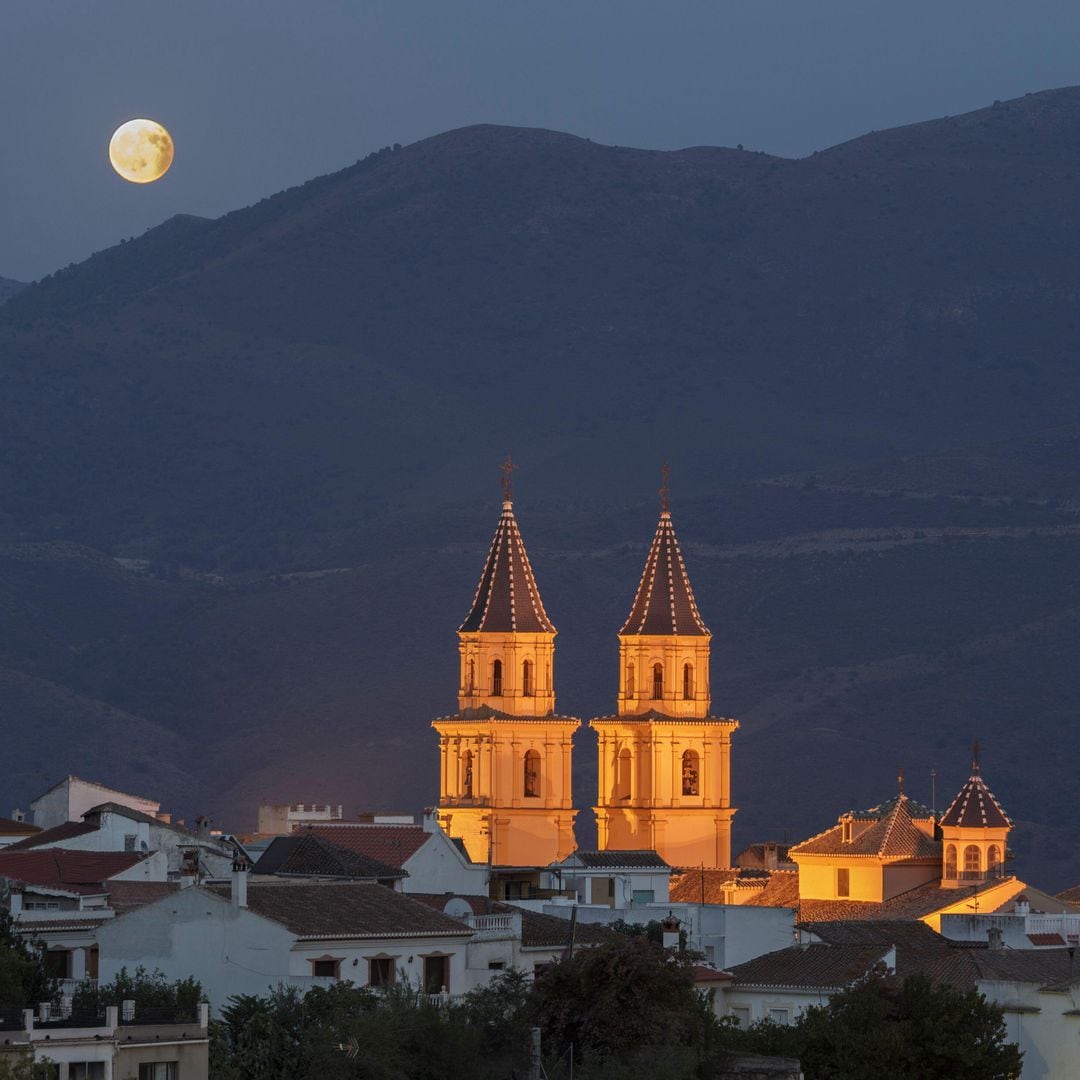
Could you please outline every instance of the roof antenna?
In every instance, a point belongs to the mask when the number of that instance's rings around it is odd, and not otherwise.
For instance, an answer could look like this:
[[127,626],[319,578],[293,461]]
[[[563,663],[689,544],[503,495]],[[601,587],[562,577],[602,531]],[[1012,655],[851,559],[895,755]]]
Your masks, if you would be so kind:
[[507,458],[499,467],[502,474],[501,480],[503,499],[504,503],[510,503],[512,500],[512,473],[519,467],[512,462],[512,457],[508,454]]
[[662,476],[662,484],[659,490],[661,502],[661,509],[662,513],[670,513],[670,478],[671,470],[669,464],[665,461],[662,466],[661,470]]

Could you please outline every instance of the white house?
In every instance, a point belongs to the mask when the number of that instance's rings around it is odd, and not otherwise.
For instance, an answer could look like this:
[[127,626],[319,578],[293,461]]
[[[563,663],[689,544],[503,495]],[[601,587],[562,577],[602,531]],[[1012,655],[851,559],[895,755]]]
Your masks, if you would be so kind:
[[338,822],[330,824],[313,823],[295,831],[309,831],[333,844],[388,865],[402,868],[409,874],[402,883],[402,892],[410,893],[488,894],[488,867],[484,864],[475,864],[470,861],[462,846],[450,839],[432,815],[426,813],[422,825],[379,822]]
[[630,904],[668,903],[672,867],[654,850],[577,851],[562,860],[552,863],[541,877],[541,888],[561,893],[573,893],[580,904],[604,906],[615,909],[624,909]]
[[80,822],[88,811],[99,804],[110,802],[122,805],[154,818],[160,813],[160,802],[122,792],[93,781],[87,781],[69,774],[30,804],[34,824],[44,829],[50,829],[68,822]]
[[170,979],[193,976],[201,982],[215,1012],[236,994],[262,994],[282,983],[305,989],[340,979],[376,988],[401,977],[431,993],[458,993],[465,989],[466,949],[474,931],[463,923],[384,885],[352,882],[319,882],[270,881],[249,884],[247,872],[237,871],[230,886],[191,886],[104,923],[97,931],[100,979],[109,981],[124,967],[159,969]]
[[231,846],[211,835],[205,827],[193,832],[179,825],[145,813],[118,802],[105,802],[89,808],[79,821],[66,821],[38,832],[9,846],[9,850],[42,850],[50,848],[102,852],[137,852],[160,851],[165,854],[170,876],[176,879],[185,876],[204,878],[225,877],[230,873],[234,852]]

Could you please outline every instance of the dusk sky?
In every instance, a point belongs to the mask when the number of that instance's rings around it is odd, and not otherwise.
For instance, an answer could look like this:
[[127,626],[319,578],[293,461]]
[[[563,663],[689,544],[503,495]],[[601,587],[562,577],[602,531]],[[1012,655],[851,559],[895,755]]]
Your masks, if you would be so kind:
[[[1080,6],[1062,0],[1026,5],[991,0],[881,1],[683,0],[662,4],[642,0],[552,1],[542,4],[502,0],[190,0],[175,5],[134,0],[5,0],[0,17],[0,116],[0,276],[31,280],[144,230],[181,211],[214,217],[322,173],[335,171],[379,148],[478,122],[550,127],[609,143],[664,149],[703,144],[736,145],[797,157],[865,132],[967,110],[1032,91],[1080,82]],[[163,181],[141,188],[113,175],[105,155],[109,136],[119,123],[141,115],[161,121],[176,139],[176,163]]]

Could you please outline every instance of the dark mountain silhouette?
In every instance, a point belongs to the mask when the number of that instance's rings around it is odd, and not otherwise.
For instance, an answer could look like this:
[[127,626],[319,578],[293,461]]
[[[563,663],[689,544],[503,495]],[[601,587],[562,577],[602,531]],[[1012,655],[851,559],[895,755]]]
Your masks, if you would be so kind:
[[19,291],[26,286],[24,283],[10,279],[0,278],[0,306],[4,303]]
[[[549,131],[476,126],[382,153],[215,221],[182,216],[21,291],[0,308],[0,403],[5,465],[0,474],[0,675],[9,681],[4,729],[13,729],[10,798],[23,802],[56,775],[99,767],[104,781],[159,794],[172,805],[250,823],[258,798],[327,799],[365,806],[415,806],[437,795],[436,755],[428,720],[454,705],[457,624],[465,613],[499,509],[494,464],[510,449],[520,464],[517,511],[557,640],[559,711],[607,712],[615,695],[615,645],[654,525],[659,461],[675,465],[674,515],[702,611],[714,635],[714,706],[743,720],[735,748],[736,839],[796,838],[890,794],[901,765],[911,794],[927,800],[933,767],[941,806],[964,781],[973,737],[985,743],[987,780],[1020,826],[1017,865],[1051,887],[1080,881],[1073,809],[1078,591],[1080,263],[1080,90],[1068,88],[862,138],[797,161],[717,147],[664,152],[608,147]],[[591,802],[590,739],[582,735],[578,805]],[[131,734],[115,746],[102,716]]]

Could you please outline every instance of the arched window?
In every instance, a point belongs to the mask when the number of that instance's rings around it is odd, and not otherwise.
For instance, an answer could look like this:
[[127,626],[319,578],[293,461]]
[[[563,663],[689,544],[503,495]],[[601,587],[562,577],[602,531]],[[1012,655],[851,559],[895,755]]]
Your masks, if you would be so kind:
[[522,690],[523,696],[529,697],[534,696],[533,677],[533,663],[529,660],[524,660],[522,667]]
[[970,879],[977,877],[981,874],[981,857],[979,848],[975,845],[968,845],[964,848],[963,857],[965,878]]
[[955,880],[957,873],[957,850],[955,845],[949,844],[946,849],[945,858],[945,878]]
[[466,798],[473,798],[473,755],[471,751],[466,750],[463,754],[461,760],[461,767],[462,771],[461,786],[462,795]]
[[620,800],[629,800],[631,796],[631,780],[632,756],[629,748],[625,748],[618,754],[616,766],[616,798]]
[[691,664],[685,663],[683,669],[683,699],[688,700],[693,699],[693,669]]
[[987,871],[992,874],[999,871],[1001,862],[1001,851],[998,845],[991,845],[988,850],[987,857]]
[[635,668],[633,663],[628,663],[626,671],[626,696],[632,699],[635,695]]
[[540,753],[535,750],[527,750],[524,756],[524,797],[540,797]]
[[466,693],[471,694],[475,691],[475,660],[471,658],[467,661],[466,672]]
[[502,696],[502,661],[497,659],[492,662],[492,696]]
[[693,750],[686,750],[682,756],[682,795],[695,796],[700,795],[699,784],[699,758],[697,752]]
[[663,667],[659,662],[653,665],[652,692],[652,700],[660,700],[663,698]]

